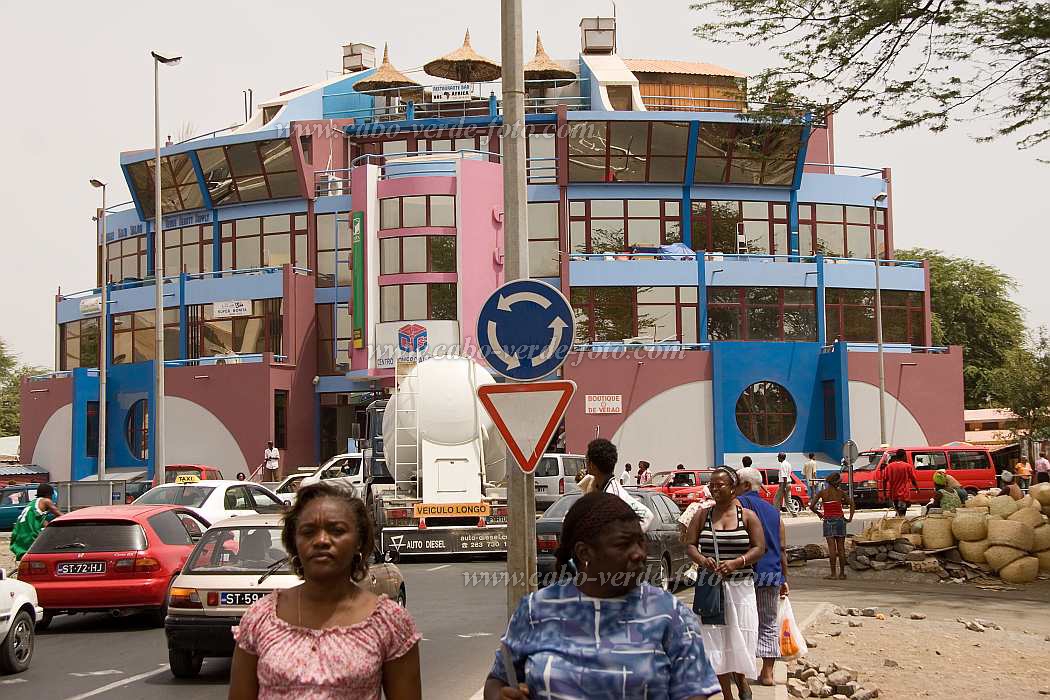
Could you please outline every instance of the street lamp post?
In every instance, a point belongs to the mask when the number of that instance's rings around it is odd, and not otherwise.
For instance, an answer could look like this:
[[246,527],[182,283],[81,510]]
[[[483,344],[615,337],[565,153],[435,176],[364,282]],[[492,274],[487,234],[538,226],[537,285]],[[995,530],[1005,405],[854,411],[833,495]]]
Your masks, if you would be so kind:
[[106,472],[107,388],[108,349],[108,248],[106,237],[105,217],[106,213],[106,183],[96,179],[91,179],[90,183],[93,187],[102,189],[102,204],[97,216],[98,230],[99,234],[97,238],[102,249],[101,294],[101,310],[99,330],[98,356],[99,366],[99,389],[97,477],[100,482],[104,480]]
[[154,364],[155,384],[153,413],[154,417],[154,451],[153,456],[154,474],[163,473],[165,466],[165,448],[164,399],[165,395],[164,372],[165,367],[164,328],[164,275],[162,209],[162,183],[159,90],[159,68],[161,64],[172,65],[178,64],[182,57],[166,57],[151,51],[154,63],[155,131],[154,204],[155,211],[154,240],[155,318],[156,343]]
[[[885,403],[885,376],[883,330],[880,275],[880,262],[881,256],[878,244],[876,242],[874,254],[875,270],[875,294],[876,332],[879,378],[879,409],[880,431],[880,445],[887,445]],[[883,191],[873,196],[873,203],[877,209],[879,203],[885,201],[888,197],[888,193]]]

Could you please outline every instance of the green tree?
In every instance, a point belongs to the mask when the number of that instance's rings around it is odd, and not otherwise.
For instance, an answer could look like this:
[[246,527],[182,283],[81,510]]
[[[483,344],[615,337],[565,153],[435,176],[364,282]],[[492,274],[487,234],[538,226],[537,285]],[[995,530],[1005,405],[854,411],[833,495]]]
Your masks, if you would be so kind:
[[996,267],[976,260],[951,256],[936,250],[915,248],[894,251],[899,260],[929,260],[933,341],[935,345],[957,345],[963,347],[966,408],[986,407],[995,395],[994,372],[1003,365],[1010,351],[1024,344],[1027,335],[1022,309],[1011,297],[1016,288],[1015,281]]
[[0,338],[0,436],[18,435],[20,431],[20,386],[22,378],[47,371],[39,368],[19,364],[16,357],[8,350],[5,342]]
[[812,0],[802,3],[791,0],[703,0],[691,6],[713,18],[694,29],[699,38],[727,44],[747,43],[774,51],[780,63],[749,81],[749,99],[779,102],[790,96],[808,103],[809,108],[837,110],[848,103],[885,124],[877,133],[888,133],[920,125],[941,132],[955,122],[984,119],[992,125],[984,139],[1012,134],[1024,148],[1050,140],[1050,89],[1050,3],[1027,0]]
[[1045,327],[1028,343],[1008,351],[1003,365],[992,372],[991,376],[994,386],[993,395],[997,405],[1012,410],[1019,418],[1016,434],[1028,436],[1037,440],[1050,440],[1050,338]]

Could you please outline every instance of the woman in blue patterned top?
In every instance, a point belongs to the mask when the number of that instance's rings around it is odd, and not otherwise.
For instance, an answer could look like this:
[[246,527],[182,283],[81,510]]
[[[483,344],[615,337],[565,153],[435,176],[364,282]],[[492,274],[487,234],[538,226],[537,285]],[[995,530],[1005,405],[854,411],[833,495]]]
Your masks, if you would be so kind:
[[522,598],[502,640],[510,654],[518,687],[507,677],[502,652],[498,651],[484,689],[485,700],[516,700],[524,698],[546,700],[624,700],[646,698],[652,700],[694,700],[717,694],[720,686],[704,653],[697,617],[671,594],[645,583],[646,541],[635,512],[620,497],[597,491],[579,498],[566,515],[558,557],[559,569],[575,568],[577,575]]

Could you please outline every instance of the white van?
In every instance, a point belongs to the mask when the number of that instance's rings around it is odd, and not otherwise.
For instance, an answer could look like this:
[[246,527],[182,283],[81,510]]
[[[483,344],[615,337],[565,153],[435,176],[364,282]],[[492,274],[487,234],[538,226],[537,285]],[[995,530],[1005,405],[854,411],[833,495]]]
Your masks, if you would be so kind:
[[313,473],[305,478],[301,483],[300,488],[312,484],[335,479],[342,481],[352,486],[358,495],[362,494],[364,482],[364,475],[362,471],[362,453],[356,452],[336,455],[316,469]]
[[576,489],[576,474],[586,470],[586,460],[583,455],[548,453],[542,456],[534,471],[536,494],[544,496],[559,496]]

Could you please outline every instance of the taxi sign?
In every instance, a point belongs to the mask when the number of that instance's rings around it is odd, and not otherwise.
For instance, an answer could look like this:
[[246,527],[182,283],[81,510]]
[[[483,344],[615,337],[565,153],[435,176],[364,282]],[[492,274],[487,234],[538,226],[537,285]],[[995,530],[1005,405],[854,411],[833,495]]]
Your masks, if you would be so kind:
[[199,476],[195,475],[178,475],[173,483],[178,484],[185,484],[196,483],[201,480]]
[[439,503],[435,504],[425,503],[414,503],[413,508],[413,518],[454,517],[487,517],[491,515],[491,506],[487,503]]

